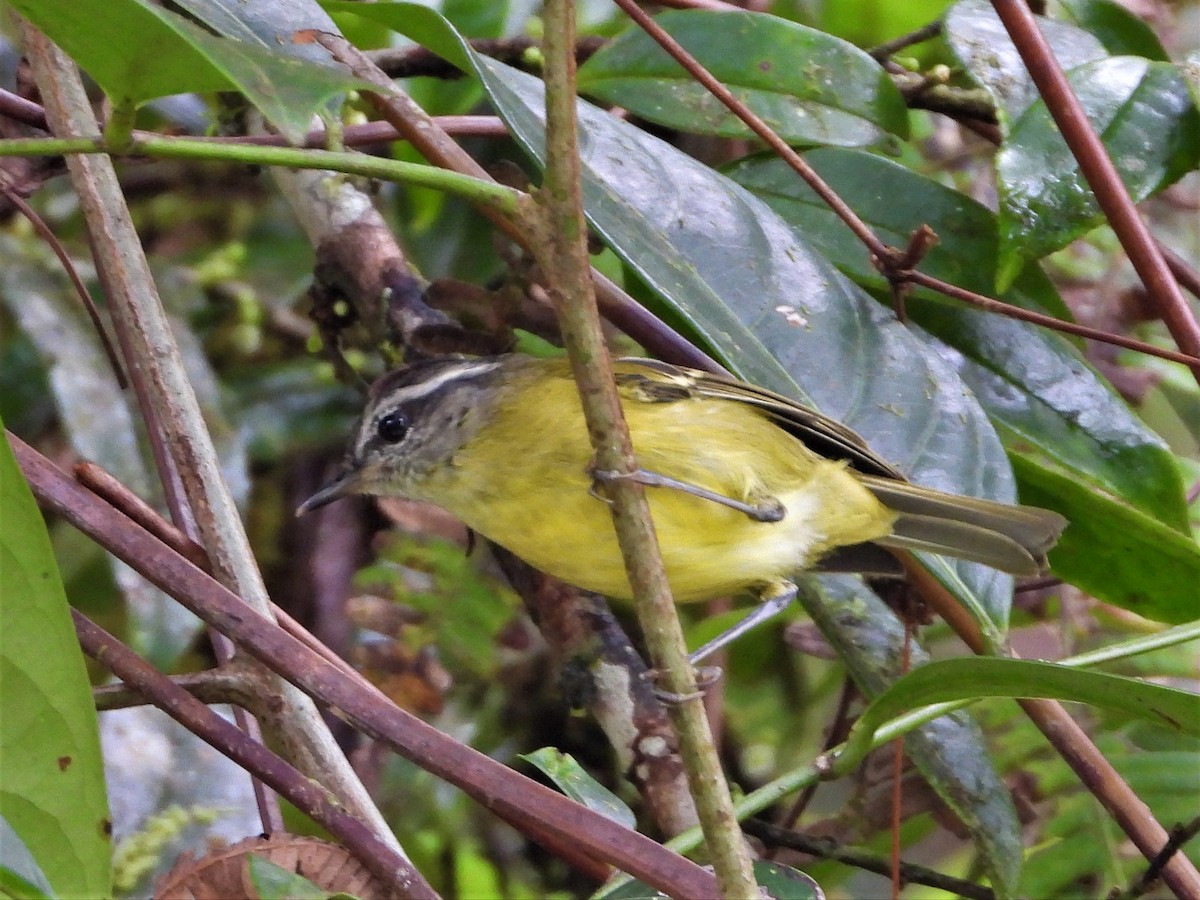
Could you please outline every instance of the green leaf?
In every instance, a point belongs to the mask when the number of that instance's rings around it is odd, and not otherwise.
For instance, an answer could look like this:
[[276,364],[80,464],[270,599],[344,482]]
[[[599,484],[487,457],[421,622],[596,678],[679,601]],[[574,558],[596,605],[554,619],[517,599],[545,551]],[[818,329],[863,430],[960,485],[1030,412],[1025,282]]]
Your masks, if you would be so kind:
[[1122,676],[1084,670],[1042,662],[1001,658],[974,657],[935,661],[913,669],[869,705],[855,725],[843,753],[837,759],[837,771],[844,771],[850,760],[861,759],[869,749],[871,737],[881,725],[912,709],[937,703],[989,697],[1037,698],[1085,703],[1142,718],[1181,733],[1200,737],[1200,695]]
[[[1082,66],[1067,72],[1070,83],[1135,202],[1143,200],[1192,169],[1200,158],[1200,115],[1177,68],[1136,57],[1114,57]],[[1026,260],[1038,259],[1064,246],[1102,222],[1104,215],[1043,101],[1038,101],[1018,118],[997,159],[1001,206],[999,217],[1002,241],[998,283],[1004,285]]]
[[[1011,896],[1020,878],[1023,854],[1020,825],[1008,789],[995,770],[983,732],[967,712],[957,711],[921,726],[906,736],[905,751],[928,783],[964,825],[979,850],[980,858],[1000,896]],[[910,639],[898,618],[860,580],[846,576],[824,576],[802,582],[798,598],[811,618],[845,662],[854,681],[869,699],[883,694],[902,677],[906,643],[912,666],[922,666],[929,658],[925,650]]]
[[[975,80],[994,97],[1001,126],[1004,130],[1038,99],[1038,91],[1001,21],[988,0],[964,0],[952,7],[945,17],[944,37],[951,50]],[[1039,26],[1060,65],[1067,70],[1108,57],[1108,53],[1098,40],[1083,29],[1061,22],[1039,18]]]
[[[862,146],[877,144],[892,135],[907,136],[907,107],[888,75],[867,53],[829,34],[765,14],[736,11],[681,10],[662,13],[655,21],[784,139],[792,143]],[[636,25],[604,47],[578,70],[579,92],[620,106],[645,119],[678,130],[731,137],[751,137],[752,132]]]
[[3,600],[0,604],[0,773],[0,815],[20,838],[59,896],[108,896],[111,886],[109,823],[97,722],[88,679],[42,518],[6,439],[0,442],[0,569],[3,574]]
[[336,68],[304,61],[268,45],[216,36],[180,16],[144,0],[13,0],[13,6],[54,40],[94,78],[116,106],[137,105],[152,98],[180,93],[239,90],[290,140],[298,144],[306,132],[313,116],[341,93],[369,86]]
[[1167,62],[1169,57],[1153,30],[1140,18],[1128,9],[1112,0],[1055,0],[1055,18],[1069,22],[1085,30],[1098,39],[1110,54],[1140,56],[1151,60]]
[[1200,546],[1189,536],[1099,490],[1073,478],[1069,471],[1056,471],[1042,460],[1037,464],[1019,454],[1013,454],[1013,464],[1021,479],[1023,499],[1035,504],[1052,503],[1071,511],[1071,522],[1049,557],[1053,570],[1069,573],[1071,582],[1096,597],[1151,619],[1175,625],[1197,619],[1197,586],[1200,582]]
[[544,747],[530,753],[520,754],[520,758],[528,761],[554,782],[565,795],[622,826],[633,830],[636,826],[636,816],[622,800],[592,777],[572,756],[552,747]]
[[320,887],[308,879],[297,873],[289,871],[279,865],[252,853],[248,858],[248,872],[255,891],[255,896],[261,900],[326,900],[332,896],[331,892]]
[[757,860],[752,863],[755,880],[762,890],[763,897],[773,900],[824,900],[825,896],[819,885],[813,878],[794,868],[770,861]]
[[[861,433],[878,452],[919,483],[949,491],[1008,500],[1014,495],[1011,471],[991,424],[937,350],[842,276],[765,205],[731,181],[649,135],[581,101],[579,108],[585,206],[591,225],[660,298],[666,314],[678,320],[743,379],[802,399]],[[542,83],[494,61],[478,57],[472,65],[513,133],[535,159],[540,157],[544,128]],[[927,565],[972,611],[992,638],[998,639],[1011,601],[1011,577],[985,567],[927,556]],[[469,50],[436,13],[418,6],[396,3],[361,7],[456,64],[470,60]],[[327,8],[340,10],[353,5],[338,3]]]
[[47,878],[20,836],[13,829],[4,817],[0,814],[0,896],[17,898],[21,900],[42,900],[53,896],[53,890]]
[[[1118,521],[1126,521],[1131,510],[1187,533],[1188,523],[1183,483],[1172,453],[1063,337],[1027,324],[964,307],[918,287],[908,302],[910,318],[963,355],[957,362],[958,372],[997,426],[1008,452],[1037,469],[1037,489],[1020,478],[1027,466],[1016,469],[1023,499],[1032,503],[1035,489],[1040,502],[1075,520],[1105,521],[1106,510]],[[980,293],[988,293],[993,279],[997,242],[995,215],[964,195],[881,157],[853,150],[823,149],[805,153],[805,158],[887,243],[901,247],[911,232],[925,222],[939,235],[939,243],[920,264],[923,272]],[[758,156],[731,167],[729,175],[764,199],[846,274],[885,297],[887,285],[843,223],[781,162]],[[1093,529],[1089,554],[1053,554],[1055,572],[1070,582],[1095,584],[1093,557],[1122,558],[1132,537],[1125,529]],[[1062,303],[1040,269],[1030,264],[1002,299],[1027,308],[1061,311]],[[1139,596],[1152,607],[1158,604],[1135,569],[1123,567],[1099,584],[1100,596],[1124,607],[1126,597]],[[1080,497],[1079,484],[1091,488],[1092,495]]]
[[[983,295],[993,294],[998,237],[995,213],[961,192],[879,155],[851,149],[825,148],[806,151],[804,158],[886,244],[900,248],[907,246],[911,233],[926,224],[937,234],[938,242],[920,262],[921,272]],[[863,246],[846,225],[787,164],[773,155],[759,154],[733,163],[724,173],[766,202],[844,273],[882,298],[891,297],[888,282],[873,264]],[[1050,281],[1036,266],[1028,266],[1012,289],[1000,297],[1008,302],[1067,318],[1069,314]],[[946,302],[942,294],[917,285],[909,296]]]

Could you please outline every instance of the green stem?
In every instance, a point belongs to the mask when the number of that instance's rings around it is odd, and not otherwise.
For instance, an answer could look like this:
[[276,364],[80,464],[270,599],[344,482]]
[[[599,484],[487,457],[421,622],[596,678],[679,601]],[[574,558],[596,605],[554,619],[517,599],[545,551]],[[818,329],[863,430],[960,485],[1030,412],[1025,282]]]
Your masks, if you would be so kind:
[[[614,381],[589,272],[580,173],[576,111],[574,43],[574,3],[570,0],[551,0],[545,5],[546,161],[544,187],[537,197],[542,214],[536,224],[542,238],[531,247],[543,271],[556,305],[591,436],[598,469],[633,474],[637,465]],[[681,756],[722,897],[738,898],[758,896],[749,852],[736,820],[727,782],[722,771],[666,577],[643,487],[630,479],[618,479],[608,486],[614,524],[635,598],[636,609],[653,665],[660,671],[664,689],[687,699],[671,707],[671,719],[679,738]]]
[[[371,157],[361,153],[224,143],[191,138],[145,137],[134,137],[123,152],[158,158],[176,158],[292,168],[337,171],[352,175],[417,185],[451,193],[506,215],[516,214],[523,193],[496,183],[426,165]],[[105,142],[91,139],[17,139],[0,141],[0,156],[32,156],[106,153],[113,149]]]

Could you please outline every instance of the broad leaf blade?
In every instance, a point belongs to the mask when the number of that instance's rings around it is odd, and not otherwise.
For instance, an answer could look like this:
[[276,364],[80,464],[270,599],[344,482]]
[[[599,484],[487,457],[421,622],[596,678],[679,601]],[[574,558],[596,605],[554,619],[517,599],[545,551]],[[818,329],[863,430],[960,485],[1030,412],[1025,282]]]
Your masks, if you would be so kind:
[[1069,472],[1057,471],[1044,460],[1033,460],[1018,454],[1013,456],[1013,464],[1021,479],[1023,494],[1032,503],[1054,502],[1074,510],[1073,520],[1050,555],[1056,570],[1071,571],[1071,581],[1086,592],[1145,617],[1172,624],[1181,624],[1198,618],[1197,587],[1200,582],[1200,547],[1191,537],[1164,524],[1160,520],[1072,478]]
[[0,441],[0,570],[3,580],[3,600],[0,604],[0,768],[0,815],[23,841],[59,896],[107,896],[112,888],[107,804],[96,717],[89,683],[44,524],[6,439]]
[[[967,713],[959,711],[930,722],[906,736],[905,751],[934,790],[957,815],[975,841],[988,872],[1002,897],[1011,895],[1019,879],[1023,854],[1019,822],[1008,790],[992,764],[982,731]],[[907,641],[912,666],[922,666],[929,658],[923,649],[910,641],[902,624],[874,593],[858,580],[843,576],[829,576],[806,581],[798,596],[805,610],[840,654],[856,684],[869,699],[883,693],[903,675],[901,667]]]
[[[1038,99],[1038,93],[1020,56],[991,4],[985,0],[964,0],[952,7],[945,17],[944,34],[948,46],[974,79],[992,95],[997,105],[1001,127],[1005,129]],[[1068,70],[1086,63],[1106,58],[1109,54],[1098,40],[1087,32],[1070,24],[1040,18],[1038,24],[1061,66]]]
[[[1170,64],[1150,62],[1139,57],[1115,57],[1088,64],[1068,72],[1068,79],[1134,201],[1143,200],[1195,167],[1200,155],[1200,115],[1178,70]],[[1025,260],[1041,258],[1078,238],[1103,221],[1103,213],[1045,104],[1040,100],[1029,107],[1016,122],[996,161],[1001,198],[1000,224],[1002,239],[999,284],[1021,268]]]
[[[1125,559],[1133,544],[1143,540],[1154,556],[1158,536],[1122,525],[1135,512],[1187,533],[1187,512],[1182,481],[1172,454],[1063,338],[1024,323],[964,308],[918,287],[907,305],[911,318],[963,355],[957,362],[960,377],[970,386],[998,428],[1008,452],[1023,459],[1018,476],[1030,466],[1039,469],[1036,488],[1021,481],[1023,499],[1052,506],[1073,521],[1088,519],[1089,554],[1052,552],[1055,572],[1074,584],[1088,583],[1102,599],[1124,607],[1134,597],[1142,614],[1178,621],[1178,587],[1163,583],[1167,593],[1146,590],[1160,579],[1146,579],[1139,565],[1124,565],[1096,579],[1094,557]],[[808,152],[804,158],[889,243],[900,246],[917,226],[929,224],[939,236],[939,243],[920,264],[924,272],[986,294],[994,276],[997,239],[995,215],[962,194],[877,156],[850,150],[824,149]],[[758,157],[732,166],[729,175],[762,197],[848,275],[874,291],[884,293],[887,285],[842,222],[779,161]],[[1026,308],[1063,310],[1056,292],[1038,268],[1030,264],[1003,298]],[[1067,538],[1073,545],[1082,527]]]
[[144,0],[13,0],[13,5],[55,41],[91,75],[117,105],[137,105],[149,99],[173,94],[238,89],[290,140],[299,143],[313,117],[336,96],[368,85],[337,69],[302,60],[264,44],[215,36],[180,16]]
[[[793,143],[863,146],[880,143],[891,135],[907,136],[907,110],[902,97],[882,68],[869,55],[838,37],[766,14],[731,11],[682,10],[662,13],[655,21],[784,139]],[[751,137],[749,129],[639,28],[633,27],[604,47],[579,69],[579,92],[620,106],[650,121],[684,131],[732,137]]]

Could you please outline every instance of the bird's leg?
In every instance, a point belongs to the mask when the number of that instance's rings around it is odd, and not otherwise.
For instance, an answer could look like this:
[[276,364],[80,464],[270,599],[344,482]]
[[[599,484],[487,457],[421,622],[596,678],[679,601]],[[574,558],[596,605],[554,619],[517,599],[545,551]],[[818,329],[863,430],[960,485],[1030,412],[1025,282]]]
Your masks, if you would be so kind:
[[709,641],[689,655],[689,661],[695,665],[730,643],[786,609],[795,599],[798,591],[796,585],[787,581],[776,581],[767,585],[760,595],[760,604],[735,625]]
[[[677,705],[703,694],[707,687],[719,680],[722,673],[720,667],[697,665],[709,656],[787,608],[794,600],[798,591],[793,583],[783,580],[769,583],[759,594],[760,604],[733,627],[723,632],[687,656],[690,663],[695,667],[699,692],[695,695],[679,695],[656,687],[654,691],[660,701],[668,705]],[[651,669],[650,676],[657,679],[658,673]]]
[[742,513],[757,522],[778,522],[784,518],[786,511],[781,502],[773,497],[768,497],[762,503],[754,504],[731,498],[707,489],[641,468],[631,473],[621,473],[593,468],[589,470],[594,482],[605,483],[621,479],[629,479],[648,487],[664,487],[673,489],[726,506]]

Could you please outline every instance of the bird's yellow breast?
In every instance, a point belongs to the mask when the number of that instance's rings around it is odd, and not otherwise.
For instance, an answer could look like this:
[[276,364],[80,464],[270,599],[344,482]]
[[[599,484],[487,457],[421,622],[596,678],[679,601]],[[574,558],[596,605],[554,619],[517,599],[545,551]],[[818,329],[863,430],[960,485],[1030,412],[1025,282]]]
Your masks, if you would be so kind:
[[[628,395],[622,400],[640,467],[750,504],[776,498],[786,510],[779,522],[757,522],[741,512],[669,487],[650,487],[646,490],[671,589],[677,602],[697,601],[731,593],[802,570],[834,547],[876,539],[890,533],[894,516],[840,463],[820,458],[748,404],[709,398],[648,402]],[[562,378],[546,379],[532,391],[514,390],[525,401],[507,404],[502,397],[488,414],[487,425],[456,453],[449,467],[430,476],[422,497],[448,509],[479,533],[503,546],[536,567],[573,584],[614,597],[632,596],[607,505],[593,486],[588,470],[592,453],[574,383],[564,374]],[[491,473],[484,479],[458,477],[465,471]]]

